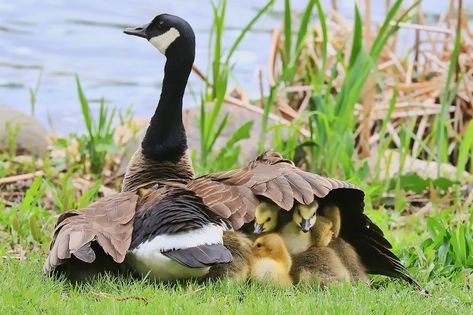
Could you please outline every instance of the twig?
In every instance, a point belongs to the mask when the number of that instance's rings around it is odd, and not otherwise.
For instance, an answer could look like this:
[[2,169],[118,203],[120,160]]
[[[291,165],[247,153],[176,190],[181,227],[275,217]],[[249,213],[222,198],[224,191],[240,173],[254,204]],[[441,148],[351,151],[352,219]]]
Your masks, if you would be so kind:
[[[82,186],[80,188],[86,189],[92,187],[94,184],[92,182],[82,178],[74,178],[73,181],[75,183],[80,186]],[[116,191],[103,185],[102,184],[99,188],[99,192],[100,192],[105,196],[107,196],[112,195],[117,193]]]
[[5,184],[9,184],[21,181],[23,181],[31,179],[44,175],[44,172],[42,171],[35,171],[37,172],[18,175],[2,178],[0,180],[0,185]]
[[[401,22],[400,24],[399,22],[399,27],[409,29],[419,30],[428,32],[441,33],[451,35],[453,35],[453,32],[451,30],[443,28],[418,24]],[[391,27],[396,25],[396,23],[394,22],[390,22]]]
[[261,67],[259,67],[258,72],[259,83],[260,95],[260,104],[261,108],[264,108],[264,98],[265,100],[264,93],[263,75],[263,71]]
[[202,71],[194,64],[192,67],[192,71],[200,78],[208,84],[209,84],[208,78],[204,75]]

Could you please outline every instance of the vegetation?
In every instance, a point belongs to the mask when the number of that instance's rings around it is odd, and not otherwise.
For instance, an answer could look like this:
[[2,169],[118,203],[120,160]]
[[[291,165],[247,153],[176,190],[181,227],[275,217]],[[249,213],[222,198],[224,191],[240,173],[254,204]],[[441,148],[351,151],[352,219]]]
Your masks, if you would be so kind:
[[[290,0],[285,0],[282,28],[276,31],[274,40],[269,95],[263,98],[262,131],[259,143],[260,150],[272,148],[295,160],[300,167],[325,175],[351,181],[364,189],[367,215],[382,228],[407,267],[433,295],[427,298],[415,292],[404,283],[374,276],[372,287],[346,285],[332,288],[297,288],[278,290],[257,285],[226,282],[200,284],[194,282],[170,285],[104,277],[92,283],[78,286],[44,277],[40,271],[58,214],[66,210],[83,207],[102,195],[112,193],[120,186],[122,172],[120,165],[127,143],[138,133],[129,113],[120,116],[120,127],[115,126],[115,110],[106,108],[102,101],[97,119],[93,115],[77,77],[78,102],[83,112],[86,134],[54,139],[49,155],[40,159],[16,154],[17,127],[6,126],[9,135],[8,148],[0,154],[0,254],[3,263],[0,267],[0,313],[67,312],[86,313],[93,312],[122,313],[154,310],[160,312],[218,313],[222,312],[283,313],[289,312],[318,313],[471,313],[473,308],[473,198],[470,182],[473,165],[473,128],[468,115],[460,114],[465,107],[464,94],[459,92],[468,84],[466,62],[460,67],[462,48],[472,43],[463,40],[461,28],[446,40],[443,74],[430,70],[428,61],[416,61],[415,52],[420,46],[398,60],[397,71],[384,66],[393,58],[391,48],[402,22],[419,21],[418,1],[405,7],[402,0],[394,1],[379,28],[373,31],[357,6],[352,29],[338,42],[332,15],[327,15],[319,0],[310,0],[300,16],[293,12]],[[254,122],[243,122],[220,148],[216,144],[231,117],[223,113],[232,70],[232,55],[256,21],[270,11],[274,2],[270,1],[251,18],[235,41],[226,50],[222,41],[225,24],[226,4],[225,0],[213,5],[214,17],[209,46],[209,66],[201,97],[201,115],[199,119],[201,146],[192,156],[199,173],[239,167],[242,140],[249,138]],[[419,101],[415,91],[420,85],[429,88],[422,96],[437,105],[404,112],[406,108]],[[411,69],[410,76],[398,74],[404,66]],[[35,107],[36,88],[31,93],[31,108]],[[247,105],[258,108],[260,100]]]

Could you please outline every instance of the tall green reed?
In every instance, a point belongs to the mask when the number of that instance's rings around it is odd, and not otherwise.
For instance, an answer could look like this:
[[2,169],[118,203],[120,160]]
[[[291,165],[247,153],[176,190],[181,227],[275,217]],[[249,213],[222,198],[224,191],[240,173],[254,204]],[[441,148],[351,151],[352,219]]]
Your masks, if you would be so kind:
[[[209,39],[209,60],[212,60],[210,69],[209,69],[211,80],[206,82],[205,94],[201,98],[201,102],[199,122],[200,134],[200,162],[205,169],[208,165],[209,157],[212,152],[218,138],[228,123],[228,114],[219,120],[228,84],[229,76],[231,72],[231,58],[241,43],[245,36],[259,19],[266,13],[273,4],[274,0],[268,1],[264,7],[258,10],[254,17],[244,26],[237,37],[230,46],[226,53],[223,48],[223,40],[227,1],[223,0],[216,4],[212,1],[213,18],[211,31],[211,35]],[[208,109],[208,103],[212,103],[212,107]]]
[[81,145],[80,153],[84,168],[86,164],[86,159],[90,159],[90,164],[91,172],[96,175],[100,175],[105,165],[106,161],[107,153],[117,151],[113,141],[113,136],[115,129],[112,125],[116,112],[116,108],[113,108],[111,112],[105,106],[104,98],[101,99],[98,117],[96,120],[92,114],[91,108],[82,88],[78,76],[76,76],[76,84],[83,117],[87,132],[86,136],[77,137],[77,139]]
[[[308,27],[314,6],[316,7],[319,18],[322,40],[321,49],[314,52],[321,62],[314,65],[307,63],[308,76],[314,89],[309,108],[311,112],[308,121],[308,126],[311,134],[310,139],[313,143],[311,153],[311,171],[351,178],[359,168],[363,169],[361,173],[365,174],[366,167],[362,165],[354,165],[353,160],[355,149],[355,139],[354,128],[357,121],[353,114],[355,105],[359,100],[369,74],[376,71],[375,65],[383,49],[390,37],[398,31],[400,23],[405,21],[409,18],[409,14],[419,2],[415,2],[401,13],[401,6],[404,0],[397,0],[390,9],[370,47],[367,47],[363,40],[363,25],[359,8],[355,6],[354,30],[351,51],[346,65],[342,51],[338,53],[335,63],[330,70],[330,77],[326,79],[327,61],[327,28],[323,8],[319,0],[309,1],[303,13],[299,29],[294,36],[292,30],[292,25],[290,1],[285,1],[285,13],[284,30],[285,42],[283,58],[284,68],[276,83],[271,89],[264,111],[263,128],[260,138],[259,149],[263,151],[268,118],[277,95],[284,84],[292,83],[294,70],[301,58],[305,38],[309,32]],[[337,75],[339,66],[343,67],[345,74],[341,86],[335,97],[332,93],[332,82]],[[296,44],[291,44],[295,36]]]

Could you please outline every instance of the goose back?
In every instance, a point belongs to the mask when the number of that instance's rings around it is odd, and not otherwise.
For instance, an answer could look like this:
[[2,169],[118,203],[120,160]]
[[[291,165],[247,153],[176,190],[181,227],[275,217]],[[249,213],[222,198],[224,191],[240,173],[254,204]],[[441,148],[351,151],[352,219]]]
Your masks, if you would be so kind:
[[194,174],[189,154],[187,150],[181,155],[178,155],[175,160],[159,161],[144,157],[141,147],[134,154],[127,168],[122,185],[122,192],[128,191],[135,192],[140,188],[147,188],[155,185],[159,182],[164,180],[182,182],[187,182],[194,178]]

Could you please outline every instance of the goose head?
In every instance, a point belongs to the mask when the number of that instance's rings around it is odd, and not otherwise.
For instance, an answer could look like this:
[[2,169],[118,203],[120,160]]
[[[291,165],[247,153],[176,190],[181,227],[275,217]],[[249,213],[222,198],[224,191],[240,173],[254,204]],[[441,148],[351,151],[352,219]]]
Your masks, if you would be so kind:
[[317,223],[314,226],[313,233],[313,237],[316,246],[323,247],[328,246],[328,245],[332,240],[334,235],[333,226],[333,222],[329,219],[322,216],[317,219]]
[[195,49],[195,35],[190,25],[186,21],[179,17],[168,14],[160,14],[154,18],[151,22],[142,26],[129,28],[125,29],[124,33],[144,38],[148,40],[151,44],[167,57],[171,56],[186,55],[190,53],[193,57]]
[[309,205],[305,205],[301,204],[297,205],[294,210],[293,217],[293,222],[300,227],[301,231],[305,233],[309,232],[309,231],[314,225],[316,221],[316,213],[318,208],[318,204],[315,200]]
[[278,222],[278,218],[279,208],[277,205],[265,202],[261,202],[257,207],[255,211],[255,217],[254,234],[260,234],[263,232],[268,232],[273,231],[276,227]]

